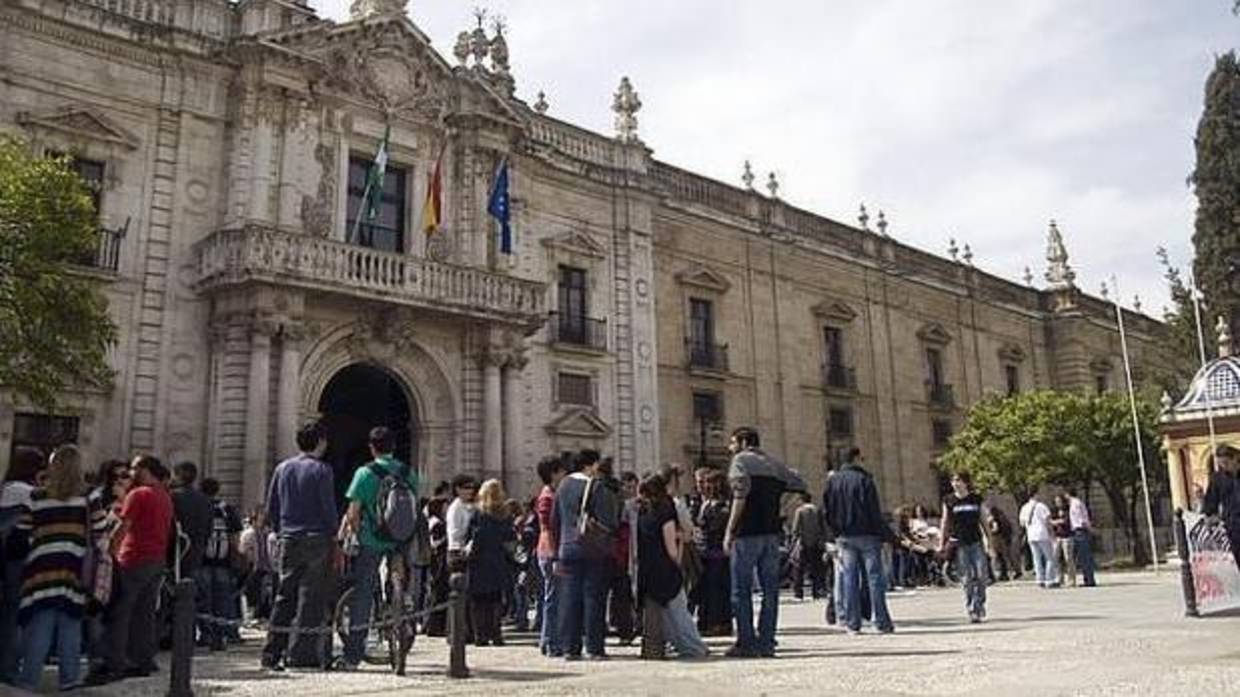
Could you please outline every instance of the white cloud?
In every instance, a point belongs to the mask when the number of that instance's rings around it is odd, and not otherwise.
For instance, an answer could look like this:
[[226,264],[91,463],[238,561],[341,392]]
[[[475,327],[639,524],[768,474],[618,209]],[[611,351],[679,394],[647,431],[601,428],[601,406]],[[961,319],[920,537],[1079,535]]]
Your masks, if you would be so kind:
[[[605,133],[611,131],[610,97],[621,75],[630,75],[643,98],[642,136],[661,159],[728,181],[736,181],[747,157],[759,172],[778,171],[785,199],[851,223],[861,200],[888,211],[897,238],[942,253],[951,234],[973,246],[980,267],[1016,279],[1027,264],[1041,277],[1047,219],[1060,218],[1082,287],[1093,293],[1111,273],[1119,277],[1127,301],[1138,291],[1151,312],[1167,301],[1153,249],[1163,244],[1181,261],[1190,255],[1193,202],[1184,182],[1193,162],[1192,134],[1213,52],[1229,49],[1236,26],[1226,3],[1168,3],[1157,0],[1006,0],[911,3],[894,0],[803,0],[722,4],[703,0],[604,2],[600,0],[495,0],[489,8],[506,17],[519,93],[529,98],[545,89],[555,115]],[[469,5],[412,0],[412,18],[446,54],[457,32],[472,25]],[[316,2],[322,15],[344,20],[349,0]]]

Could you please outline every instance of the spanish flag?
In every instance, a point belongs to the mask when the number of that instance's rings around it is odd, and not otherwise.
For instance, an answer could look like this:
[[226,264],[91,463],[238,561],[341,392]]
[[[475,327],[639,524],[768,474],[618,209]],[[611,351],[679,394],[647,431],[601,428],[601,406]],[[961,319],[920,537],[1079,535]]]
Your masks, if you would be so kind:
[[440,152],[428,183],[426,197],[423,208],[422,221],[423,232],[429,237],[440,229],[442,218],[442,180],[441,169],[445,148]]

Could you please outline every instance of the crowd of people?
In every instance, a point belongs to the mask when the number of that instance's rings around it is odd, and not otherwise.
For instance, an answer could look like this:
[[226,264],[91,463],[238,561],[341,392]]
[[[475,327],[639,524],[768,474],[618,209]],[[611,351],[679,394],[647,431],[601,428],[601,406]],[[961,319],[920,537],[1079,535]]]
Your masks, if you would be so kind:
[[[748,658],[776,655],[780,589],[825,599],[826,619],[858,634],[867,619],[880,634],[896,631],[885,599],[890,590],[959,579],[969,620],[985,621],[988,584],[1032,570],[1040,587],[1095,583],[1088,509],[1071,489],[1048,504],[1033,493],[1012,524],[1000,508],[986,505],[966,472],[954,475],[937,517],[921,504],[886,513],[860,450],[853,448],[843,466],[830,472],[818,503],[795,471],[762,450],[758,431],[744,427],[732,432],[730,466],[687,471],[674,464],[647,473],[617,472],[612,460],[591,449],[545,457],[535,467],[542,487],[525,502],[509,497],[501,481],[461,474],[426,491],[415,470],[394,456],[395,436],[382,426],[369,432],[370,461],[356,470],[342,500],[338,501],[333,468],[324,459],[329,443],[323,425],[311,422],[297,433],[298,454],[276,466],[264,505],[243,518],[220,495],[220,485],[186,461],[170,470],[154,456],[107,462],[85,474],[79,450],[66,444],[49,455],[19,449],[8,472],[0,500],[4,558],[0,637],[0,681],[34,690],[53,654],[62,690],[82,684],[83,651],[90,667],[83,683],[94,685],[155,673],[171,583],[186,577],[195,580],[199,647],[215,652],[241,640],[243,622],[269,627],[261,656],[262,667],[355,670],[364,659],[379,587],[398,579],[409,610],[410,646],[416,633],[444,637],[451,575],[463,574],[467,599],[467,640],[477,646],[504,646],[506,629],[535,633],[543,656],[571,661],[608,659],[608,635],[624,646],[639,641],[642,658],[701,658],[712,652],[703,638],[732,637],[727,657]],[[334,651],[331,627],[345,627],[341,650]]]

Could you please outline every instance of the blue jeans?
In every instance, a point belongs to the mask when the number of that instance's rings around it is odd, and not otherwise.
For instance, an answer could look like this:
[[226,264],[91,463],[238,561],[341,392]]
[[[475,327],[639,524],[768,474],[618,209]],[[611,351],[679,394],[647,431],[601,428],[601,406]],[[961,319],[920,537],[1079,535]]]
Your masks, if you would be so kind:
[[1049,540],[1042,541],[1029,541],[1029,546],[1031,551],[1036,579],[1040,586],[1047,586],[1059,584],[1059,575],[1058,566],[1053,549],[1053,543]]
[[875,626],[881,631],[891,631],[894,627],[886,603],[887,584],[882,556],[883,541],[877,536],[858,536],[846,537],[840,536],[837,541],[840,552],[840,605],[849,630],[860,631],[862,618],[859,576],[863,565],[868,586]]
[[18,624],[18,614],[20,603],[20,595],[21,579],[24,560],[14,560],[3,563],[3,576],[0,585],[0,628],[0,683],[12,683],[17,680],[20,640],[20,628]]
[[[235,612],[235,600],[237,589],[236,580],[230,568],[222,566],[208,566],[204,565],[195,572],[196,605],[199,612],[217,618],[228,620],[238,620],[240,615]],[[225,638],[231,631],[223,624],[201,623],[199,629],[201,639],[216,648],[223,648]]]
[[970,544],[962,544],[957,548],[956,561],[958,570],[964,591],[966,610],[971,617],[984,617],[987,594],[988,568],[988,559],[983,544],[978,542]]
[[[775,648],[775,636],[778,620],[778,600],[780,581],[780,560],[779,539],[777,535],[743,536],[735,540],[731,561],[732,604],[737,626],[737,647],[762,652],[772,652]],[[753,585],[755,569],[762,594],[761,606],[756,635],[753,618]]]
[[559,563],[562,574],[559,579],[560,587],[560,646],[566,655],[580,656],[582,651],[582,637],[584,628],[586,653],[593,656],[605,656],[606,617],[607,559],[584,559]]
[[77,686],[80,675],[82,617],[72,615],[60,609],[43,609],[34,613],[24,627],[23,636],[23,662],[18,685],[27,690],[36,691],[40,683],[44,664],[52,647],[53,636],[56,642],[59,675],[58,686],[61,691]]
[[1084,529],[1078,529],[1072,532],[1076,548],[1077,565],[1081,568],[1084,586],[1096,586],[1095,571],[1095,565],[1092,551],[1090,531]]
[[[377,551],[362,546],[357,555],[351,560],[350,577],[352,590],[349,606],[349,620],[351,628],[370,623],[377,582],[379,565],[384,555]],[[366,639],[369,633],[369,629],[351,629],[343,648],[343,658],[346,663],[357,664],[364,659]]]
[[665,640],[671,643],[680,658],[701,658],[709,655],[709,649],[702,639],[697,629],[693,616],[689,613],[686,596],[683,590],[662,609],[662,626]]
[[540,649],[544,655],[558,655],[562,653],[562,648],[560,644],[560,588],[559,579],[554,572],[555,561],[539,559],[538,563],[543,579],[543,587],[541,607],[542,622],[540,636]]

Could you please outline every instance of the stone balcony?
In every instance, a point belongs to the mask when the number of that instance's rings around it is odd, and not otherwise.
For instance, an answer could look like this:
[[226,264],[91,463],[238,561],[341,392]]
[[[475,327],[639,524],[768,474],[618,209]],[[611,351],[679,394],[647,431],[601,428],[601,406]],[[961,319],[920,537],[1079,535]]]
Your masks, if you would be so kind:
[[205,292],[252,283],[289,286],[479,319],[519,324],[533,331],[547,318],[545,284],[474,268],[437,262],[254,225],[218,231],[195,245],[197,273],[196,289]]

